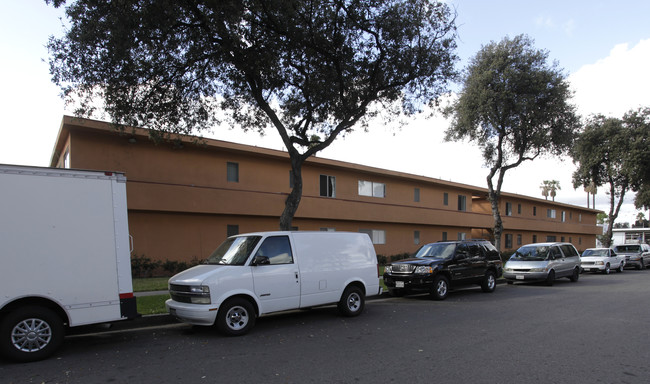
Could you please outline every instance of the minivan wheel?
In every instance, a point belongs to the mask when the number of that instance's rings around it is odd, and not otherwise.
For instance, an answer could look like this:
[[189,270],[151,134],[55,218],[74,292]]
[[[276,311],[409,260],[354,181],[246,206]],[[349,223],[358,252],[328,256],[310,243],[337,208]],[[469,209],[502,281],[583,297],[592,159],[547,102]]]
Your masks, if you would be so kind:
[[554,282],[555,278],[555,274],[554,270],[549,271],[549,272],[545,281],[545,284],[548,286],[552,286]]
[[487,272],[486,272],[485,276],[481,285],[483,292],[490,293],[494,291],[496,287],[496,278],[494,272],[490,271],[489,271]]
[[443,300],[447,297],[449,289],[449,284],[447,278],[443,276],[439,275],[434,278],[433,286],[431,290],[430,295],[433,300]]
[[577,282],[579,279],[580,274],[579,272],[579,268],[576,267],[573,272],[573,273],[569,278],[571,282]]
[[216,323],[218,330],[222,333],[229,336],[239,336],[248,333],[255,324],[255,315],[254,308],[248,300],[241,298],[232,298],[223,303],[218,313]]
[[362,313],[365,305],[365,296],[361,288],[357,286],[351,285],[346,288],[337,306],[341,314],[348,317],[352,317],[357,316]]
[[5,317],[0,325],[0,353],[15,361],[22,362],[27,362],[41,360],[53,354],[62,344],[65,330],[62,319],[50,309],[43,307],[31,306],[18,309],[10,313]]

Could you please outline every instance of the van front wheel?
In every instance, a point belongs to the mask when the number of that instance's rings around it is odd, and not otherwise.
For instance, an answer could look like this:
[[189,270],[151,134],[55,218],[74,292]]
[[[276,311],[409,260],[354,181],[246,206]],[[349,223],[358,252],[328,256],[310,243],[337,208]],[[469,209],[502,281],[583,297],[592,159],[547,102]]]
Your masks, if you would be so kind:
[[218,330],[222,333],[229,336],[239,336],[248,333],[255,323],[255,313],[252,305],[248,300],[241,298],[232,298],[223,303],[218,313],[216,323]]
[[0,352],[7,357],[17,362],[30,362],[44,359],[54,353],[62,343],[65,330],[62,319],[58,315],[48,308],[36,306],[30,306],[15,310],[7,315],[0,325]]
[[363,311],[365,304],[365,297],[362,291],[362,289],[356,286],[348,286],[345,290],[338,304],[338,308],[341,313],[345,316],[350,317],[358,316]]

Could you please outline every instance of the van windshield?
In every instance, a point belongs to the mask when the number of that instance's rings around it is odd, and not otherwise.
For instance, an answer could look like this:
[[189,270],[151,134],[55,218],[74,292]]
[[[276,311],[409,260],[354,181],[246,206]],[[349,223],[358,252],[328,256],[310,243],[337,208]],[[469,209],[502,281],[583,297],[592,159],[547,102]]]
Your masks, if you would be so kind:
[[525,246],[520,248],[511,256],[510,260],[540,261],[546,260],[549,255],[550,250],[550,246]]
[[234,265],[243,266],[246,262],[249,256],[261,238],[261,236],[245,236],[243,237],[232,237],[227,239],[210,255],[206,261],[206,264],[219,265]]
[[415,257],[418,258],[432,258],[445,259],[454,255],[454,252],[456,247],[456,243],[435,243],[431,244],[427,244],[423,246],[416,252]]

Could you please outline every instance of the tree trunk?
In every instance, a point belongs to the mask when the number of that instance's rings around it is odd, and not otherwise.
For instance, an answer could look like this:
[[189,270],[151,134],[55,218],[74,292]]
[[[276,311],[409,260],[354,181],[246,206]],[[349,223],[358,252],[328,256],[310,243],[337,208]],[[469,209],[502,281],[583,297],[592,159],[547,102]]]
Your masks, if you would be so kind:
[[280,218],[279,227],[280,225],[280,230],[287,231],[292,230],[292,220],[299,206],[301,200],[303,187],[303,183],[301,171],[303,160],[299,154],[298,156],[291,156],[291,164],[292,166],[291,173],[293,181],[293,186],[292,190],[285,201],[285,206]]
[[501,251],[501,237],[503,230],[503,225],[499,209],[499,194],[493,190],[490,185],[490,190],[488,196],[491,206],[494,222],[493,230],[494,238],[494,244],[497,250]]
[[621,188],[621,192],[618,203],[616,203],[616,197],[615,193],[616,191],[613,180],[610,180],[610,208],[608,218],[608,223],[607,230],[604,236],[602,242],[604,247],[609,248],[612,244],[612,240],[614,223],[620,211],[621,205],[622,205],[627,187],[626,185]]

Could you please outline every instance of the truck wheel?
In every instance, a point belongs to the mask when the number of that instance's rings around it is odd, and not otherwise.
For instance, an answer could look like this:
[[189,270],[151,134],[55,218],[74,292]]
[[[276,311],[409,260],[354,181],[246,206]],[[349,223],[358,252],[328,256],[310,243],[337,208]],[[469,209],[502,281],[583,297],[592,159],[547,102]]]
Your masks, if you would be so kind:
[[604,268],[603,273],[607,275],[610,274],[611,270],[610,269],[610,264],[608,264],[610,263],[606,264],[605,269]]
[[357,286],[351,285],[346,288],[337,306],[339,311],[345,316],[350,317],[359,316],[357,315],[361,314],[365,306],[365,296],[361,288]]
[[449,284],[447,278],[439,275],[434,278],[433,286],[430,293],[430,297],[434,300],[444,300],[447,296],[449,289]]
[[496,278],[494,272],[490,271],[487,271],[484,277],[483,281],[481,285],[483,292],[490,293],[494,291],[496,287]]
[[617,273],[622,273],[624,270],[624,266],[622,262],[617,269]]
[[62,344],[64,336],[64,327],[62,319],[53,311],[44,307],[30,306],[17,309],[6,316],[0,325],[0,352],[9,359],[20,362],[27,362],[41,360],[53,354]]
[[238,336],[246,334],[251,330],[255,323],[256,316],[252,305],[248,300],[241,298],[232,298],[222,304],[217,316],[216,323],[218,330],[222,333],[229,336]]

